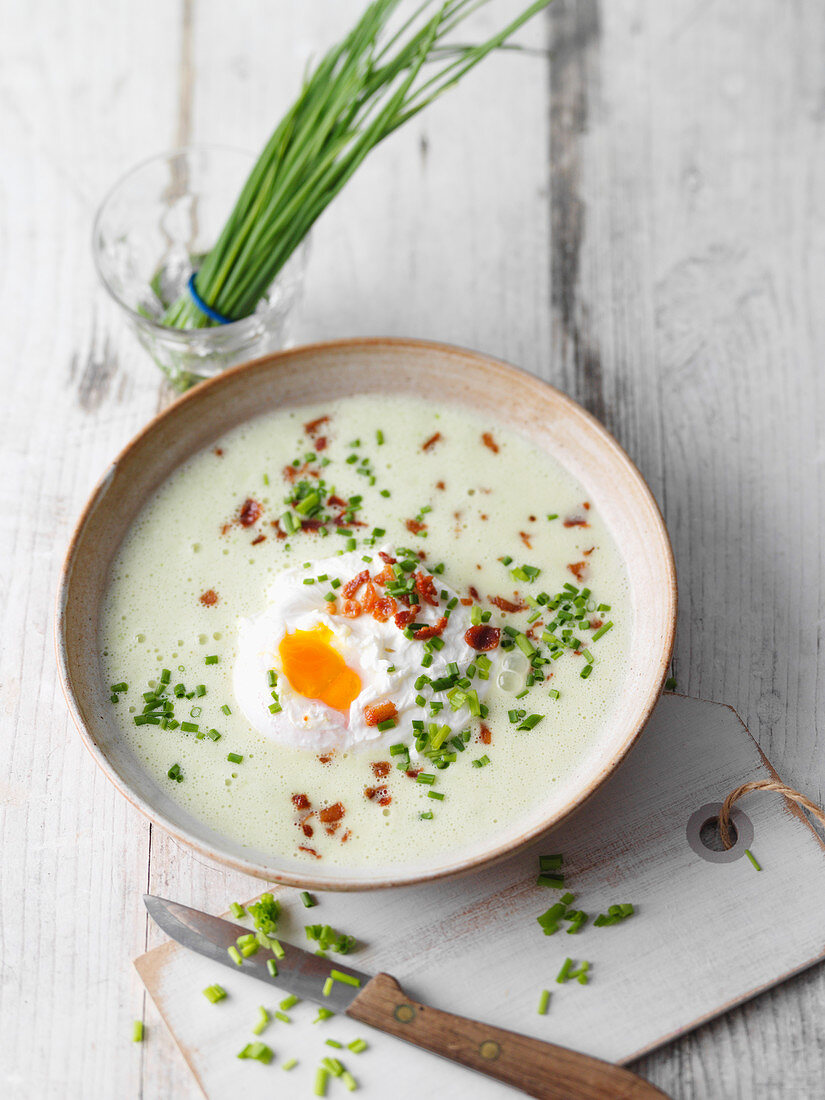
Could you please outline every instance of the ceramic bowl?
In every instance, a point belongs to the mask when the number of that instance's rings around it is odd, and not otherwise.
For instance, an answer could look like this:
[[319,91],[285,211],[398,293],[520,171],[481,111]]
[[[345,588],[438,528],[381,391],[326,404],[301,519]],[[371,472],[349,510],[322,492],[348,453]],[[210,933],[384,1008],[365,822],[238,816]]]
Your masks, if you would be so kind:
[[[408,884],[467,871],[507,855],[549,829],[575,810],[612,774],[640,734],[659,697],[672,652],[677,602],[673,556],[660,512],[638,469],[602,426],[570,398],[531,375],[483,355],[453,347],[412,340],[365,339],[306,346],[274,354],[237,367],[193,389],[154,419],[125,449],[106,472],[84,510],[70,545],[60,585],[56,630],[59,666],[71,713],[86,746],[117,788],[151,820],[204,854],[252,875],[292,885],[322,889],[360,889]],[[430,866],[308,867],[291,857],[248,848],[210,829],[173,800],[143,768],[116,732],[99,657],[98,625],[111,562],[136,515],[160,485],[185,460],[226,431],[264,411],[311,403],[320,392],[332,398],[363,393],[438,394],[440,401],[462,406],[524,435],[563,464],[582,485],[610,531],[627,566],[634,619],[624,689],[597,744],[579,766],[568,799],[531,807],[518,823],[458,854],[446,853]]]

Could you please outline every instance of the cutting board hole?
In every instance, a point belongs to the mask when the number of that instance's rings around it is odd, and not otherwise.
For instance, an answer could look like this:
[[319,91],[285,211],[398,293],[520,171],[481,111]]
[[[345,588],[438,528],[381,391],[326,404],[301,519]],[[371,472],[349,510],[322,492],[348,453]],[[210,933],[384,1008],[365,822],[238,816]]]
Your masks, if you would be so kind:
[[[718,852],[723,852],[727,850],[724,845],[720,832],[718,819],[717,815],[709,818],[701,825],[699,833],[700,840],[704,847],[711,851]],[[735,846],[738,840],[738,834],[734,824],[731,828],[733,840],[733,846]]]

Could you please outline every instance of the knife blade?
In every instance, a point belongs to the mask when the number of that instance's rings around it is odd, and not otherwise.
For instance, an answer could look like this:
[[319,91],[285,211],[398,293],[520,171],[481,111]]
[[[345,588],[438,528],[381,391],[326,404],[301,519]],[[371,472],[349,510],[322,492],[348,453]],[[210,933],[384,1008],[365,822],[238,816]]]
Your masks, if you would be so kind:
[[[144,895],[145,906],[156,923],[176,942],[212,960],[372,1026],[405,1041],[515,1087],[540,1100],[650,1100],[668,1100],[666,1094],[624,1068],[549,1043],[429,1007],[410,998],[390,975],[382,973],[373,976],[278,940],[285,954],[277,960],[278,976],[271,976],[266,962],[274,956],[263,948],[237,966],[227,952],[236,942],[239,935],[249,935],[249,928],[154,895]],[[357,985],[334,980],[327,996],[323,989],[335,970],[350,976]]]
[[[228,948],[235,945],[239,936],[249,934],[249,928],[157,896],[144,895],[144,901],[149,914],[160,928],[181,945],[232,969],[257,978],[273,986],[318,1003],[336,1012],[345,1012],[362,988],[366,987],[372,976],[357,970],[339,961],[321,957],[303,949],[279,940],[285,956],[276,960],[278,975],[272,977],[266,963],[274,956],[267,950],[262,949],[244,960],[240,968],[228,954]],[[325,996],[322,989],[333,970],[347,974],[358,982],[357,986],[333,980],[331,992]]]

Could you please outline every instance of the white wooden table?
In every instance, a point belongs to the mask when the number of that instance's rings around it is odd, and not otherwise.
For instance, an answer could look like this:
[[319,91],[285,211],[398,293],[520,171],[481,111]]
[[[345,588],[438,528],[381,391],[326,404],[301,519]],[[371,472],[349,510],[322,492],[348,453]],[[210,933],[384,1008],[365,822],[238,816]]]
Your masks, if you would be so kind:
[[[822,802],[825,758],[817,728],[824,706],[822,557],[825,384],[825,21],[815,0],[560,0],[521,37],[533,52],[499,56],[376,153],[316,229],[298,338],[375,334],[423,336],[468,345],[523,365],[572,394],[605,422],[637,461],[662,505],[676,551],[682,597],[675,666],[680,691],[734,704],[785,778]],[[155,940],[139,900],[146,888],[216,911],[257,885],[196,857],[140,818],[97,771],[70,725],[56,681],[51,634],[55,579],[72,524],[94,481],[117,450],[167,399],[159,377],[96,284],[88,245],[94,205],[115,177],[145,155],[194,139],[258,148],[295,89],[307,58],[351,20],[362,0],[142,0],[6,0],[0,7],[0,331],[3,337],[0,681],[2,685],[0,1043],[0,1095],[16,1098],[189,1098],[198,1095],[185,1066],[145,1000],[129,961]],[[825,970],[818,967],[645,1060],[638,1069],[678,1099],[820,1097],[825,1076]],[[129,1044],[131,1021],[145,1012],[151,1042]]]

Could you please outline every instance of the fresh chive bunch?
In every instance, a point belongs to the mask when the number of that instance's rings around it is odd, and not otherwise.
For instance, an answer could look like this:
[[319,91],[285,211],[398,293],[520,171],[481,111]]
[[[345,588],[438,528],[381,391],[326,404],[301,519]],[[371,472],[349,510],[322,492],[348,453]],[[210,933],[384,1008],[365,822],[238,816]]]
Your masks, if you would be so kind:
[[[551,0],[536,0],[503,29],[479,45],[447,45],[444,41],[472,12],[490,0],[424,0],[395,30],[390,24],[412,0],[373,0],[344,40],[332,48],[308,74],[299,95],[276,128],[255,165],[214,247],[207,253],[197,273],[196,288],[201,300],[222,316],[235,321],[252,314],[272,282],[316,220],[375,146],[436,99],[548,4]],[[162,323],[177,329],[203,328],[217,324],[201,311],[187,291],[168,307]]]

